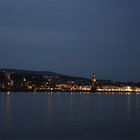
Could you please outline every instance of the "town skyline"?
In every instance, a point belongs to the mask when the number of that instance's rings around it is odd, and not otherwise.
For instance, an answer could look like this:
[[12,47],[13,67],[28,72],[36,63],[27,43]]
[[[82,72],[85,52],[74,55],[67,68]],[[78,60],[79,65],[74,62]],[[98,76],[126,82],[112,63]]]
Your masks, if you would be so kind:
[[91,74],[90,72],[90,75],[85,74],[83,75],[79,74],[81,75],[74,73],[76,74],[71,75],[73,74],[68,73],[56,72],[58,71],[44,70],[40,69],[38,70],[34,69],[30,69],[22,68],[24,69],[18,68],[20,69],[16,68],[0,68],[0,71],[6,71],[4,70],[12,72],[10,71],[19,71],[23,72],[21,71],[29,72],[44,73],[42,72],[46,73],[44,72],[50,72],[51,73],[63,75],[77,77],[86,78],[90,79],[94,73],[95,75],[96,73],[96,77],[97,76],[99,80],[108,80],[122,82],[133,82],[137,83],[140,82],[140,80],[135,80],[129,79],[131,80],[122,79],[118,79],[116,78],[115,80],[115,77],[112,77],[112,79],[109,79],[109,77],[102,77],[98,72],[97,74],[94,70]]
[[3,71],[12,72],[16,71],[21,72],[25,72],[29,73],[27,72],[31,73],[29,72],[33,73],[31,72],[36,73],[44,73],[48,72],[49,73],[63,75],[73,77],[79,77],[84,78],[91,79],[91,78],[93,75],[94,73],[97,77],[97,79],[102,80],[119,81],[117,82],[133,82],[137,83],[140,82],[140,80],[134,81],[136,80],[130,80],[132,79],[128,80],[124,79],[122,80],[118,80],[114,78],[113,79],[109,79],[109,77],[102,77],[102,79],[100,75],[97,75],[97,72],[96,74],[94,70],[89,76],[80,75],[76,74],[78,75],[74,74],[75,75],[69,74],[65,72],[64,73],[55,71],[47,70],[40,70],[26,69],[25,68],[23,69],[9,68],[0,68],[1,73]]
[[22,70],[4,69],[0,69],[0,78],[1,76],[0,83],[0,91],[3,92],[110,92],[131,92],[136,93],[140,91],[140,81],[139,83],[129,82],[121,82],[113,80],[105,80],[97,79],[96,74],[95,75],[94,73],[90,79],[81,77],[77,77],[61,74],[55,73],[48,71],[32,71]]

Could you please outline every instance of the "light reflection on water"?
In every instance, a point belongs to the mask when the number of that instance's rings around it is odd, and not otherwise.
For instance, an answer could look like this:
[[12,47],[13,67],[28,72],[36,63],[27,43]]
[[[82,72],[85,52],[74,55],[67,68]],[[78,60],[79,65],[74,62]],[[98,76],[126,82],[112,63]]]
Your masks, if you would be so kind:
[[54,93],[38,93],[0,93],[0,131],[0,139],[18,139],[22,138],[27,139],[88,139],[123,139],[140,139],[140,94],[108,93],[89,93],[87,92],[83,93],[78,92],[66,93],[68,92],[60,93],[62,92]]

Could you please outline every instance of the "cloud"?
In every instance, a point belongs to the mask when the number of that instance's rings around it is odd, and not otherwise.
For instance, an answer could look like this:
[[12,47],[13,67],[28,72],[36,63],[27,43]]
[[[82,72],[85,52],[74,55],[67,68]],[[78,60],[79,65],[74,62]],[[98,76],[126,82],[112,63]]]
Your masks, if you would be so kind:
[[[102,77],[106,73],[109,77],[111,72],[115,72],[114,77],[118,78],[121,72],[129,79],[130,75],[126,74],[126,70],[134,68],[138,71],[140,68],[138,60],[139,60],[139,50],[140,43],[139,39],[140,33],[140,20],[139,16],[140,10],[140,2],[135,0],[64,0],[0,0],[0,61],[1,65],[18,66],[26,66],[32,69],[39,67],[45,69],[47,66],[54,71],[58,71],[65,70],[69,73],[76,72],[81,75],[85,72],[88,75],[94,68],[98,73],[102,73]],[[136,74],[134,79],[138,79]],[[132,52],[137,55],[131,55]],[[120,71],[117,69],[120,68]]]

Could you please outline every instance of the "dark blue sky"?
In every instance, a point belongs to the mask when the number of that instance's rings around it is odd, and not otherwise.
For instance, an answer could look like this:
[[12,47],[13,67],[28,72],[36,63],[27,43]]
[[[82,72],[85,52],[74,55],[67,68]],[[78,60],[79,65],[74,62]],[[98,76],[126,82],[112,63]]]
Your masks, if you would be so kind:
[[77,76],[90,77],[94,71],[99,79],[112,79],[124,81],[140,81],[139,71],[140,73],[140,0],[0,0],[0,68],[11,68],[33,70],[47,70],[60,73]]

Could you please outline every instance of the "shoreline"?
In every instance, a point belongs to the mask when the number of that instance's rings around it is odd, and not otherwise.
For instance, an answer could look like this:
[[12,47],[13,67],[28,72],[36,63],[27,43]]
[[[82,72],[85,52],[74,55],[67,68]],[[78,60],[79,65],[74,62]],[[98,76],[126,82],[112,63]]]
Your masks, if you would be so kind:
[[40,92],[45,93],[45,92],[49,92],[53,93],[60,92],[64,93],[67,92],[72,93],[70,92],[74,93],[78,92],[85,93],[86,92],[95,94],[93,93],[135,93],[133,94],[138,93],[140,93],[140,91],[104,91],[106,90],[102,91],[92,91],[78,90],[70,91],[72,90],[0,90],[0,92],[27,92],[25,93],[30,92],[36,92],[36,93]]

